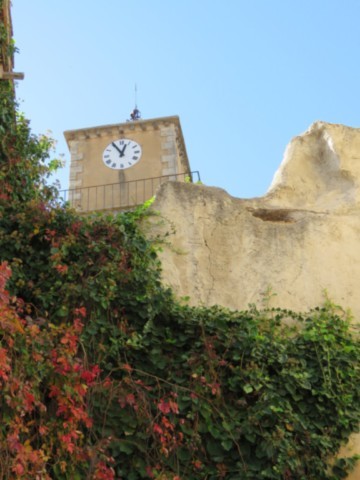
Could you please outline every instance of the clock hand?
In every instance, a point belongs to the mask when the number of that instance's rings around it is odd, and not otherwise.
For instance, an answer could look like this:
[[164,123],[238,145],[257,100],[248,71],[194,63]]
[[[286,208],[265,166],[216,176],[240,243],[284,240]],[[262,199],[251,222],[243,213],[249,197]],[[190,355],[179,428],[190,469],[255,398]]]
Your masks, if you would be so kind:
[[127,146],[127,144],[125,144],[122,149],[121,152],[121,157],[125,155],[125,150]]
[[124,154],[122,149],[121,151],[118,146],[113,142],[112,141],[112,145],[119,153],[121,158]]

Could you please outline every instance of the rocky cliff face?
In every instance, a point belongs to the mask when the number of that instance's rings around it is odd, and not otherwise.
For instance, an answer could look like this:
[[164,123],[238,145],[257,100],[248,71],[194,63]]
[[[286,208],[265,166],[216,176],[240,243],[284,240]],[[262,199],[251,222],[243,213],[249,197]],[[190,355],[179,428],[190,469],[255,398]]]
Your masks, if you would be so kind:
[[206,305],[219,304],[236,309],[246,309],[249,304],[262,302],[265,296],[271,305],[298,310],[304,310],[323,304],[325,293],[335,302],[351,310],[356,318],[360,318],[360,297],[357,292],[360,281],[360,129],[317,122],[302,135],[293,139],[287,148],[281,165],[267,194],[263,197],[251,199],[240,199],[229,196],[224,190],[191,184],[167,183],[158,192],[154,207],[164,220],[162,231],[174,229],[175,233],[170,239],[171,246],[162,253],[164,282],[173,287],[179,296],[190,296],[193,303]]
[[[343,126],[316,122],[303,134],[293,139],[287,148],[281,165],[267,194],[263,197],[251,199],[240,199],[229,196],[224,190],[197,185],[169,182],[161,187],[154,205],[164,222],[157,227],[163,232],[174,230],[169,246],[162,252],[163,274],[164,282],[172,287],[179,296],[189,296],[193,304],[213,305],[218,304],[234,309],[246,309],[252,303],[260,304],[265,301],[267,305],[303,311],[322,304],[326,294],[333,301],[345,308],[350,308],[357,322],[360,318],[360,297],[358,293],[360,276],[360,130]],[[360,466],[350,479],[360,479]],[[357,451],[360,451],[360,438],[354,440]]]

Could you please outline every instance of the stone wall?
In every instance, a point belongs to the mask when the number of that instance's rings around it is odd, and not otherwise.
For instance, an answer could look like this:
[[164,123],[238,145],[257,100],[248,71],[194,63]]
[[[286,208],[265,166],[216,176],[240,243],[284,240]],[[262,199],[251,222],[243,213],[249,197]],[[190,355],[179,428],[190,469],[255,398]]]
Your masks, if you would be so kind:
[[[357,292],[360,281],[360,129],[317,122],[302,135],[293,139],[287,148],[281,165],[268,192],[263,198],[240,199],[229,196],[224,190],[191,184],[166,183],[158,192],[153,208],[159,212],[156,229],[163,233],[173,231],[169,244],[161,254],[164,282],[172,287],[179,296],[189,296],[192,304],[205,305],[219,304],[234,309],[246,309],[252,303],[269,305],[303,311],[322,304],[326,294],[333,301],[345,308],[350,308],[357,323],[360,318],[360,297]],[[354,437],[352,447],[360,453],[360,438]],[[360,479],[360,465],[349,479]]]

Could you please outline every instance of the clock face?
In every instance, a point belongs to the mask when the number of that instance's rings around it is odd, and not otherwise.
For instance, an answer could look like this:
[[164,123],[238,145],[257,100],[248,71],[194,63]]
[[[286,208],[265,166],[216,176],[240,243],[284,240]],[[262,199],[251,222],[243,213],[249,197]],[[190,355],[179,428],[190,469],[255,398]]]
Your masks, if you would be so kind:
[[112,169],[121,170],[129,168],[133,166],[141,159],[142,151],[140,145],[136,142],[132,140],[124,138],[121,138],[110,143],[105,149],[103,153],[103,161],[106,166]]

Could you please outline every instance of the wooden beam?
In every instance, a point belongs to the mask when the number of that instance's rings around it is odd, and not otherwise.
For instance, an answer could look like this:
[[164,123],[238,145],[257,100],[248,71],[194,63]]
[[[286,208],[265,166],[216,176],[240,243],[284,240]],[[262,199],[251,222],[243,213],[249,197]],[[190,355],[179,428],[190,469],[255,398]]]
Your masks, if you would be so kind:
[[16,72],[0,72],[0,79],[9,80],[20,80],[24,79],[24,73]]

